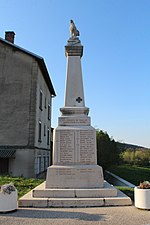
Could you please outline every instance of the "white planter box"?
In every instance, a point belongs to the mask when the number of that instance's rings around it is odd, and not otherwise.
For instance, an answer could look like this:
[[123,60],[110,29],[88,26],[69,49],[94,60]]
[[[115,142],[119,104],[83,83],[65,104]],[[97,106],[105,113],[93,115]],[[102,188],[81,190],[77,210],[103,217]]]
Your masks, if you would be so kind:
[[16,210],[18,206],[17,202],[17,198],[18,196],[17,191],[12,191],[11,194],[9,194],[5,193],[5,194],[2,192],[0,192],[0,212],[6,212]]
[[134,191],[135,207],[143,209],[150,209],[150,189],[141,189],[137,187],[136,188],[135,186]]

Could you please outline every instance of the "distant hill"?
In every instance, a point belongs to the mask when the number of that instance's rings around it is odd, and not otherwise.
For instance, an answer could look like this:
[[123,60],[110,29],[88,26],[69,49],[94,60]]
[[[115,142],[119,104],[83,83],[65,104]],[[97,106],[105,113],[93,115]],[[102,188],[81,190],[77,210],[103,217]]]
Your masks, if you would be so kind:
[[144,148],[146,147],[136,145],[125,143],[116,142],[117,144],[117,150],[120,151],[125,151],[127,149],[133,149],[133,150],[138,148],[143,149],[147,149],[149,148]]

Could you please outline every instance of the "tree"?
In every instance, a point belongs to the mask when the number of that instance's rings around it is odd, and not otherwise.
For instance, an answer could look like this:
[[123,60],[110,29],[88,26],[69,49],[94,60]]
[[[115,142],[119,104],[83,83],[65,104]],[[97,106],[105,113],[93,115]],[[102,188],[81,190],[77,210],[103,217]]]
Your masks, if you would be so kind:
[[102,166],[104,170],[108,168],[110,165],[115,164],[116,164],[117,160],[117,152],[116,143],[112,137],[111,139],[107,133],[108,132],[104,132],[101,130],[97,130],[96,137],[97,135],[97,161],[98,165]]

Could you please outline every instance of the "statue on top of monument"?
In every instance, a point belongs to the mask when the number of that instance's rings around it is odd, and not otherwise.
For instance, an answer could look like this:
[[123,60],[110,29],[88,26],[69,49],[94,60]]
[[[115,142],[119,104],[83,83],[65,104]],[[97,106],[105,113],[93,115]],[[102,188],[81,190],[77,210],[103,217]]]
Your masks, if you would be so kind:
[[80,34],[75,25],[73,21],[74,20],[70,20],[70,30],[71,38],[75,39],[76,37],[80,35]]

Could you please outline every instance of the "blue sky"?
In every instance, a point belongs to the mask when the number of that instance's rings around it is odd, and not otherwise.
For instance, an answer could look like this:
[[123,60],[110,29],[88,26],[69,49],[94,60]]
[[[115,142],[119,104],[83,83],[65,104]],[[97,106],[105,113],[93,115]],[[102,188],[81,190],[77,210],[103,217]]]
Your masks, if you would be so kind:
[[84,51],[82,59],[82,68],[86,106],[90,108],[90,114],[92,122],[92,126],[105,131],[117,141],[150,147],[150,48],[150,0],[78,0],[74,1],[68,0],[0,0],[0,35],[3,39],[5,31],[12,30],[16,33],[15,40],[15,44],[43,57],[48,68],[57,95],[53,100],[53,104],[52,125],[56,128],[58,116],[60,115],[59,108],[64,105],[64,92],[66,72],[66,60],[64,52],[64,48],[69,38],[69,20],[73,19],[80,33],[80,39],[84,47]]

